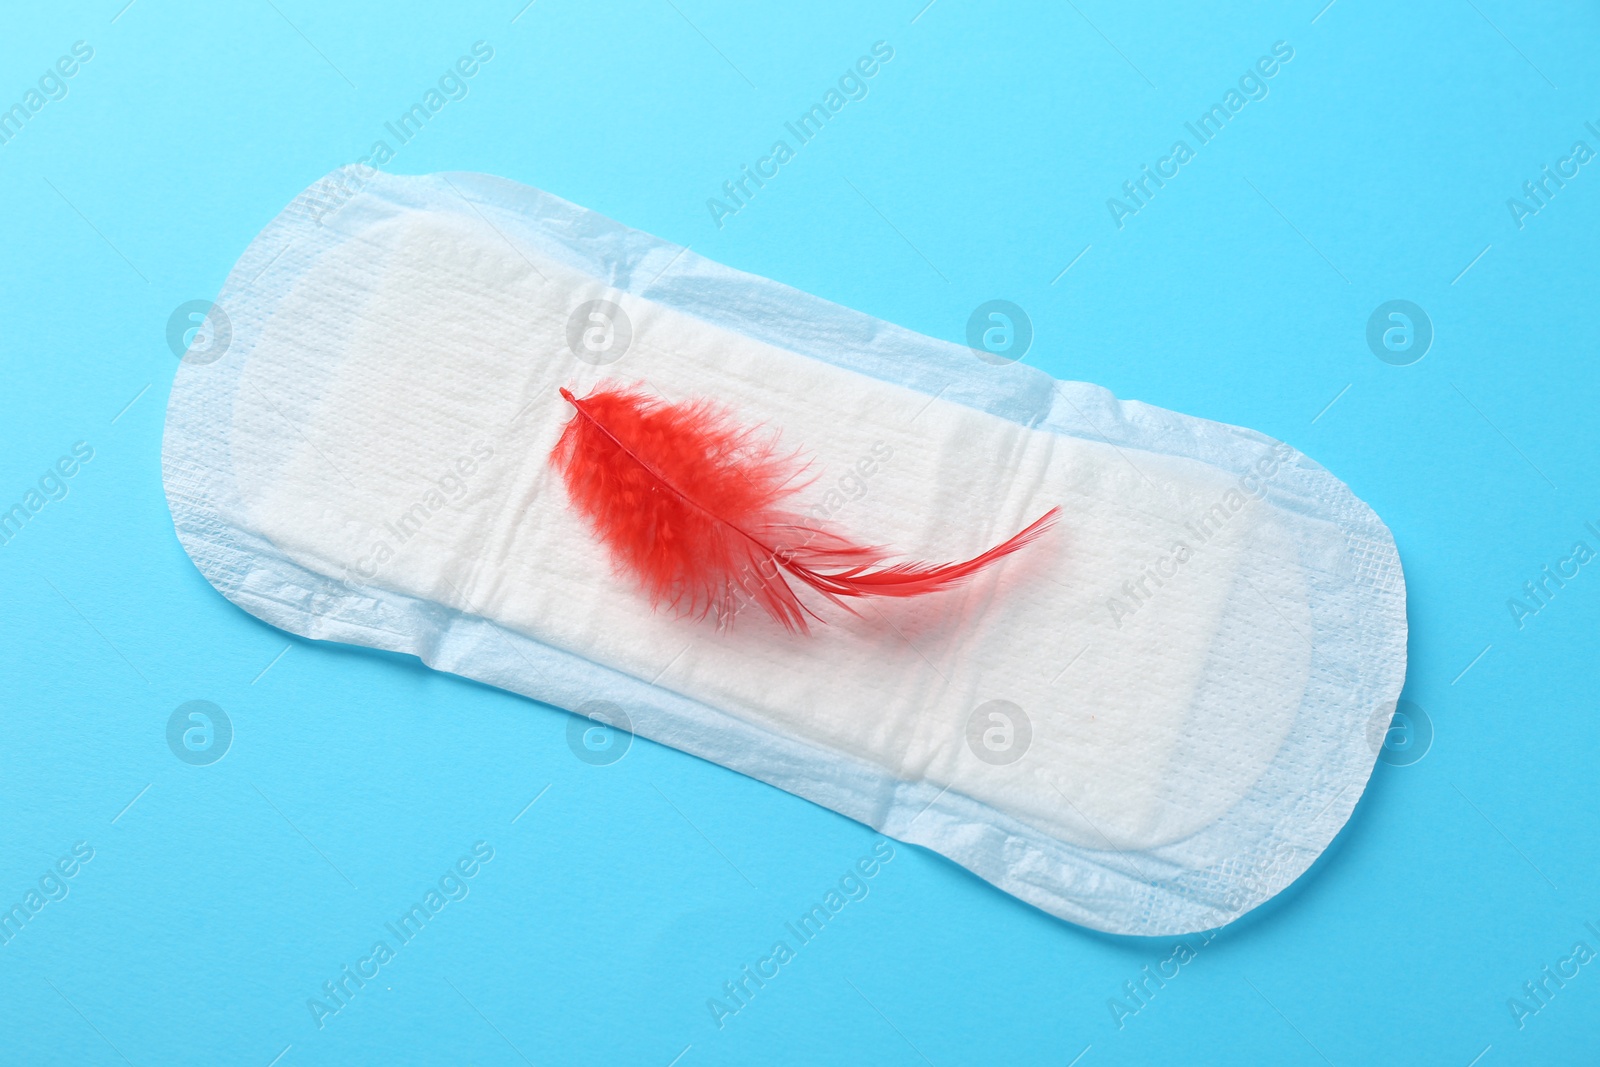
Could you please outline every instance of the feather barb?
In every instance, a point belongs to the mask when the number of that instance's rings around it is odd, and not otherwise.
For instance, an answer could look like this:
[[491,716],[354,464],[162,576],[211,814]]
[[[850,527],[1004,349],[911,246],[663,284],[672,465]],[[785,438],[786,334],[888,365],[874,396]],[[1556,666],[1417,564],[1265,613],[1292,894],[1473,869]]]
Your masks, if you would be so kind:
[[974,558],[956,563],[887,562],[894,554],[883,548],[857,544],[836,530],[796,512],[791,502],[804,487],[805,465],[798,454],[780,453],[775,436],[741,425],[723,407],[703,398],[670,404],[641,390],[604,382],[582,399],[563,387],[559,395],[575,409],[550,456],[572,502],[621,570],[635,575],[653,602],[699,618],[713,615],[726,626],[744,601],[754,601],[789,631],[808,632],[808,618],[823,621],[800,597],[796,584],[849,611],[854,598],[919,596],[954,587],[1036,540],[1059,520],[1060,508],[1053,508],[1015,535]]

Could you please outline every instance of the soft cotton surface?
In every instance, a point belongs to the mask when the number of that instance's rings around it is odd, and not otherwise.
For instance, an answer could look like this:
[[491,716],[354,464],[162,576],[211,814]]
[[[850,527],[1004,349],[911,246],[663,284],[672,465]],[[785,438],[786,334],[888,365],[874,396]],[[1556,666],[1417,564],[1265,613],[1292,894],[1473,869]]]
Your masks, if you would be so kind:
[[[1109,397],[1102,389],[1003,365],[711,262],[537,191],[478,175],[395,178],[345,170],[307,191],[250,246],[218,299],[234,335],[221,361],[183,364],[171,399],[164,456],[169,499],[181,541],[209,580],[246,610],[295,633],[414,653],[432,665],[568,708],[603,699],[623,707],[638,733],[712,759],[946,855],[1011,893],[1072,921],[1115,933],[1177,933],[1218,926],[1269,898],[1305,869],[1344,823],[1366,782],[1405,671],[1404,587],[1389,531],[1340,482],[1292,449],[1257,434]],[[796,636],[752,607],[725,628],[655,609],[570,508],[547,455],[572,411],[557,389],[585,392],[603,380],[640,383],[670,401],[710,396],[807,454],[813,479],[797,502],[866,542],[934,561],[970,558],[1058,504],[1064,517],[1052,534],[953,592],[863,605],[857,617],[820,604],[828,623]],[[595,299],[620,306],[631,341],[614,363],[578,358],[570,341],[574,310]]]

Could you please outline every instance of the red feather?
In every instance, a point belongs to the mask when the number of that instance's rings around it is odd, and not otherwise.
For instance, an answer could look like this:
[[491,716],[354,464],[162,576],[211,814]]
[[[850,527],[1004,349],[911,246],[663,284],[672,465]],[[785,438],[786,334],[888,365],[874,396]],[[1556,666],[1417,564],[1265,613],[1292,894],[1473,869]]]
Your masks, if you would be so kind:
[[914,562],[884,565],[890,551],[858,544],[790,509],[790,499],[803,488],[804,464],[798,455],[778,453],[776,436],[738,425],[726,410],[706,398],[671,404],[636,390],[605,382],[581,400],[563,387],[559,392],[576,410],[550,455],[551,462],[563,477],[569,497],[621,568],[636,575],[653,602],[701,618],[713,612],[724,626],[730,622],[744,593],[791,631],[808,632],[807,615],[822,621],[799,597],[790,579],[850,611],[843,598],[915,596],[950,588],[1031,542],[1056,522],[1060,509],[1055,507],[1012,538],[965,562],[945,564]]

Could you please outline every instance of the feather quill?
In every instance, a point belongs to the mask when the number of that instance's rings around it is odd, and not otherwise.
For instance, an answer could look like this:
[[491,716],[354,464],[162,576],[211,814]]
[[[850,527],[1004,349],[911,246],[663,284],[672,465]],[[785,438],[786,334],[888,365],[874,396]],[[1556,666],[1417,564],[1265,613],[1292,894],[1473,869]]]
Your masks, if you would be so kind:
[[722,626],[730,624],[743,598],[755,601],[789,631],[809,632],[807,618],[823,621],[798,595],[796,584],[849,611],[848,598],[919,596],[950,588],[1031,543],[1054,524],[1061,510],[1055,507],[1008,540],[965,562],[934,564],[922,562],[885,563],[894,554],[882,548],[857,544],[831,527],[810,520],[793,509],[792,498],[804,488],[805,465],[799,454],[779,452],[776,436],[738,423],[725,408],[706,398],[671,404],[637,389],[604,382],[582,399],[563,387],[559,393],[575,410],[549,457],[564,483],[570,500],[621,569],[636,576],[652,602],[698,618],[714,615]]

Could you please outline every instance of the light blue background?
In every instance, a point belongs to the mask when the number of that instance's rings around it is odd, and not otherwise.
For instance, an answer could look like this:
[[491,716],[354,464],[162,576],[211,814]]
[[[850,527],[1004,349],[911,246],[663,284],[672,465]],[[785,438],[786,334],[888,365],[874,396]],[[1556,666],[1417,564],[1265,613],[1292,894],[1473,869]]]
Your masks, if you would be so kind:
[[[0,1062],[100,1064],[964,1063],[1536,1064],[1592,1059],[1600,1023],[1600,959],[1583,968],[1519,1029],[1506,1002],[1600,926],[1600,753],[1595,662],[1600,566],[1587,567],[1519,630],[1506,602],[1600,523],[1595,298],[1600,162],[1590,164],[1519,230],[1505,201],[1600,123],[1600,15],[1579,2],[1345,0],[1223,5],[898,3],[761,6],[711,1],[387,3],[103,1],[9,6],[0,20],[0,106],[10,106],[78,39],[96,55],[0,152],[1,508],[81,439],[96,455],[0,554],[0,671],[5,681],[0,906],[16,902],[78,840],[96,854],[0,953]],[[1413,766],[1380,765],[1350,824],[1311,872],[1279,898],[1220,934],[1119,1028],[1107,1001],[1171,952],[1173,941],[1108,938],[1053,920],[910,845],[722,1030],[705,1005],[878,840],[860,824],[644,740],[607,768],[581,763],[567,745],[568,715],[394,657],[291,639],[236,610],[201,579],[173,538],[159,476],[163,407],[176,364],[163,333],[180,302],[212,296],[252,236],[309,182],[358,157],[478,39],[496,56],[388,167],[393,173],[482,170],[540,187],[719,260],[951,341],[980,302],[1005,297],[1032,315],[1036,366],[1163,406],[1264,431],[1303,449],[1347,481],[1393,528],[1407,571],[1412,632],[1408,697],[1432,719],[1433,748]],[[470,887],[320,1030],[305,1004],[477,840],[496,850]],[[793,162],[720,230],[705,203],[879,39],[896,56]],[[1105,204],[1280,39],[1295,59],[1121,231]],[[1376,359],[1363,338],[1373,308],[1399,297],[1426,308],[1437,337],[1422,361],[1400,368]],[[194,698],[223,706],[237,731],[226,758],[203,768],[178,761],[164,739],[171,711]]]

